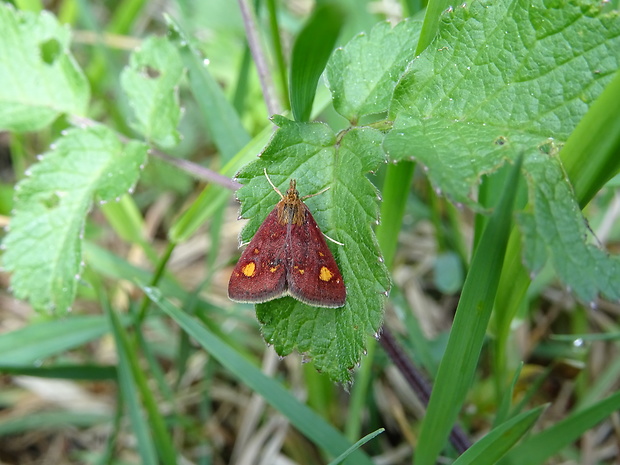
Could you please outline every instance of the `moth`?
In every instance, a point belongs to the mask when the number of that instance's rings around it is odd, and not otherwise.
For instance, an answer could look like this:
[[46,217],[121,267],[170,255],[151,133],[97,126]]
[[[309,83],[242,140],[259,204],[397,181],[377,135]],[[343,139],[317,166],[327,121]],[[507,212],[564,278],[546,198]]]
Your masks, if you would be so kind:
[[261,303],[286,296],[290,296],[311,306],[333,308],[343,307],[346,300],[346,288],[342,275],[317,223],[303,200],[321,193],[328,189],[301,198],[296,188],[296,180],[291,178],[288,190],[284,196],[271,181],[265,170],[265,176],[272,187],[282,198],[265,219],[241,256],[232,273],[228,288],[228,296],[233,301],[249,303]]

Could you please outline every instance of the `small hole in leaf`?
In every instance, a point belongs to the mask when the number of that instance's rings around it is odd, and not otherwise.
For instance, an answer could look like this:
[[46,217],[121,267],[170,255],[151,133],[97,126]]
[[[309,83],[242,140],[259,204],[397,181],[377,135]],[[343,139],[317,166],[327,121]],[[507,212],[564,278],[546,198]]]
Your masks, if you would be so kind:
[[50,65],[54,64],[61,52],[61,47],[59,43],[56,39],[50,39],[45,42],[41,43],[39,47],[42,60],[47,64]]
[[556,155],[562,146],[558,144],[551,140],[545,141],[547,142],[541,143],[538,147],[539,151],[544,154],[547,155]]
[[46,198],[42,199],[42,203],[46,208],[51,210],[55,208],[59,205],[60,201],[60,197],[55,193],[53,193]]
[[145,77],[149,79],[155,79],[161,76],[161,72],[157,69],[147,65],[145,65],[140,69],[140,73]]
[[495,139],[494,143],[497,145],[502,146],[508,143],[508,142],[507,138],[503,136],[499,136],[499,137]]

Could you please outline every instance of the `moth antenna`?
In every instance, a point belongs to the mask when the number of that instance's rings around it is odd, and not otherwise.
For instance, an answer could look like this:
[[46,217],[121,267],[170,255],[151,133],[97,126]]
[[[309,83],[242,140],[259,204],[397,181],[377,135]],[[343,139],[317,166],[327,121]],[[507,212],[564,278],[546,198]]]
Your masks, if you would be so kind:
[[269,177],[267,173],[266,168],[264,168],[264,173],[269,183],[272,187],[280,196],[283,200],[284,197],[282,193],[280,191],[272,182]]
[[344,243],[339,242],[334,239],[323,233],[324,237],[332,242],[341,246],[344,246]]
[[325,192],[331,188],[331,186],[329,186],[316,193],[307,195],[302,197],[301,196],[301,200],[305,200],[305,199],[319,195]]

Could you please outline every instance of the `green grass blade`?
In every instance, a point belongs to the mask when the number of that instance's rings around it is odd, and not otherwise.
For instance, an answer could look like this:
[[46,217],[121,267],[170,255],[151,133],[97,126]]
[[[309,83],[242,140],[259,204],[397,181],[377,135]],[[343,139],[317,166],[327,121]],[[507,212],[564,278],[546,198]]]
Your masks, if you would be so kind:
[[419,55],[432,41],[434,39],[437,32],[441,14],[451,5],[450,0],[430,0],[427,5],[422,29],[416,50],[416,55]]
[[26,365],[45,358],[62,353],[70,349],[81,346],[88,342],[97,339],[109,331],[109,327],[105,318],[100,316],[74,316],[60,320],[32,324],[21,329],[0,335],[0,365],[9,366]]
[[193,46],[191,39],[184,31],[180,24],[166,14],[165,18],[171,29],[179,37],[180,51],[184,63],[188,70],[190,87],[200,109],[210,135],[221,154],[224,162],[228,161],[250,141],[250,137],[244,128],[238,115],[232,104],[228,101],[221,88],[209,72],[204,60]]
[[[350,442],[337,430],[327,423],[313,411],[293,397],[281,384],[265,376],[262,372],[224,342],[197,320],[162,298],[158,290],[153,288],[143,288],[148,297],[175,321],[211,355],[216,359],[227,369],[253,390],[262,396],[271,405],[289,419],[296,428],[329,454],[333,456],[337,456],[350,447]],[[372,465],[370,459],[361,450],[356,450],[350,456],[351,463],[363,465]]]
[[57,365],[48,367],[14,366],[0,365],[0,373],[4,373],[14,375],[23,375],[44,378],[64,379],[97,381],[110,380],[114,380],[118,377],[116,367],[112,366],[92,365]]
[[[215,184],[211,184],[205,188],[198,197],[186,211],[181,214],[171,227],[169,233],[170,240],[176,243],[183,242],[193,234],[205,221],[216,213],[223,205],[229,201],[232,194],[229,190]],[[235,157],[227,163],[221,171],[221,174],[232,177],[244,165],[255,159],[256,155],[266,146],[273,133],[273,129],[272,125],[267,125],[263,130],[252,139],[243,149],[239,151]]]
[[318,7],[299,34],[294,44],[291,58],[290,89],[291,107],[293,115],[296,121],[303,122],[309,120],[318,82],[331,54],[343,24],[344,13],[334,4],[326,3]]
[[543,464],[549,458],[563,448],[569,445],[585,432],[607,417],[613,412],[620,409],[620,391],[616,393],[606,399],[595,404],[590,407],[572,415],[560,422],[540,433],[527,439],[512,450],[497,464],[502,465],[518,465],[523,464],[534,465]]
[[[519,415],[493,429],[458,458],[452,465],[495,465],[500,458],[531,428],[540,416],[546,406],[542,406]],[[531,463],[526,461],[520,463]]]
[[560,152],[561,158],[569,178],[572,183],[581,206],[585,206],[607,181],[616,175],[620,170],[620,158],[618,154],[620,147],[620,120],[617,109],[617,104],[620,100],[620,71],[600,95],[577,126]]
[[[148,415],[154,442],[158,451],[161,462],[165,465],[176,465],[176,453],[171,438],[166,429],[164,420],[159,411],[157,402],[147,382],[146,376],[141,367],[135,349],[136,345],[131,343],[130,339],[124,327],[120,324],[120,320],[114,311],[108,305],[104,305],[106,308],[116,342],[119,359],[119,369],[124,379],[129,379],[133,381],[131,384],[135,383]],[[132,399],[137,403],[133,405],[139,405],[138,400]]]
[[520,159],[512,168],[505,190],[496,208],[483,233],[480,246],[475,253],[464,285],[446,350],[439,368],[426,415],[421,428],[418,447],[415,454],[415,465],[433,465],[444,445],[472,382],[493,306],[511,224],[513,204],[519,181],[521,164]]
[[343,453],[331,462],[330,461],[329,465],[337,465],[343,462],[350,454],[375,437],[385,431],[385,428],[380,428],[375,431],[365,436],[358,441]]
[[97,413],[58,411],[60,412],[45,412],[11,418],[10,417],[3,421],[0,421],[0,436],[4,437],[8,435],[28,432],[32,434],[35,431],[39,430],[56,431],[64,427],[82,427],[87,428],[97,424],[109,423],[111,416]]

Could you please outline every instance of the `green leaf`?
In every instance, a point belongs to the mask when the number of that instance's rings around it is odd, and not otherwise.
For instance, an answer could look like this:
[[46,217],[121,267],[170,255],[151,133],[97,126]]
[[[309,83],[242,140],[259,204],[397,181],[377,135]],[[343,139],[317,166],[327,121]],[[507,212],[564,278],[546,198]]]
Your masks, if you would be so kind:
[[43,155],[41,161],[29,169],[29,176],[16,186],[15,204],[10,231],[3,243],[4,248],[3,263],[7,271],[12,271],[11,284],[17,298],[28,299],[36,309],[65,313],[74,300],[82,264],[82,234],[86,216],[95,199],[102,203],[115,200],[131,189],[138,179],[139,171],[146,158],[146,148],[144,144],[133,141],[123,145],[114,132],[104,127],[94,127],[87,129],[71,129],[52,146],[52,150]]
[[17,11],[8,3],[2,1],[0,8],[0,79],[0,130],[21,131],[33,131],[47,126],[62,113],[84,115],[89,98],[89,87],[85,77],[69,51],[70,37],[69,29],[59,24],[52,14],[45,11],[37,14]]
[[355,37],[343,48],[336,49],[327,64],[326,75],[333,99],[334,108],[349,121],[358,121],[361,116],[380,113],[387,111],[394,87],[409,63],[415,57],[415,49],[422,25],[421,21],[404,20],[393,28],[389,22],[378,23],[368,34],[362,33]]
[[421,427],[418,446],[415,452],[415,465],[431,465],[436,463],[436,458],[444,445],[473,380],[494,303],[511,225],[514,199],[516,195],[522,159],[518,159],[517,164],[510,169],[510,175],[506,183],[506,188],[484,230],[479,246],[475,251],[459,302],[447,346],[436,377],[426,414]]
[[[350,448],[351,444],[341,433],[311,409],[296,398],[279,382],[267,376],[263,372],[221,339],[201,322],[162,298],[158,289],[152,288],[143,288],[146,295],[168,315],[211,356],[252,390],[264,398],[266,402],[283,414],[299,431],[332,456],[337,456]],[[373,463],[363,451],[358,449],[352,452],[350,458],[352,463],[363,465],[369,465]]]
[[180,140],[180,136],[176,129],[179,123],[181,112],[178,100],[178,86],[183,74],[183,64],[177,50],[165,37],[151,37],[143,42],[140,48],[131,54],[129,66],[124,69],[121,75],[121,81],[124,91],[127,95],[136,119],[132,124],[133,128],[145,137],[148,141],[165,148],[175,147]]
[[415,60],[396,88],[389,115],[395,120],[393,129],[387,136],[384,145],[390,156],[397,160],[416,159],[423,165],[436,189],[458,202],[473,204],[468,194],[477,187],[481,174],[495,171],[506,160],[524,154],[524,168],[528,181],[531,209],[519,216],[525,235],[526,261],[532,272],[537,272],[548,258],[561,279],[583,300],[592,301],[599,292],[611,299],[620,299],[620,266],[616,257],[611,258],[584,239],[587,231],[577,202],[557,156],[558,150],[592,103],[612,78],[620,58],[620,18],[614,13],[605,13],[599,5],[585,1],[548,3],[541,0],[483,1],[469,3],[445,14],[436,41]]
[[344,14],[336,4],[327,3],[318,6],[298,36],[293,47],[291,62],[290,82],[291,108],[296,121],[303,122],[309,120],[316,91],[318,81],[332,52],[343,23]]
[[278,194],[272,189],[263,173],[265,168],[275,185],[284,193],[291,178],[297,179],[297,187],[302,196],[318,192],[326,187],[330,189],[306,202],[323,233],[344,245],[328,244],[337,261],[347,288],[347,304],[340,309],[314,308],[288,297],[257,305],[256,309],[266,342],[273,345],[282,357],[295,349],[314,361],[315,367],[339,382],[350,381],[351,371],[359,362],[365,347],[367,335],[378,332],[383,316],[384,295],[391,285],[370,224],[376,222],[378,211],[378,192],[364,174],[375,169],[385,159],[379,145],[383,135],[372,129],[355,128],[337,136],[326,125],[319,123],[295,123],[279,116],[273,120],[281,126],[261,155],[259,160],[244,167],[237,175],[238,180],[244,185],[237,194],[242,203],[241,216],[250,220],[240,235],[243,242],[247,242],[279,200]]

